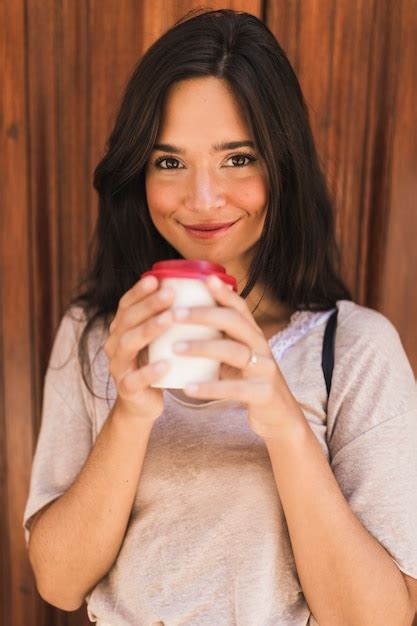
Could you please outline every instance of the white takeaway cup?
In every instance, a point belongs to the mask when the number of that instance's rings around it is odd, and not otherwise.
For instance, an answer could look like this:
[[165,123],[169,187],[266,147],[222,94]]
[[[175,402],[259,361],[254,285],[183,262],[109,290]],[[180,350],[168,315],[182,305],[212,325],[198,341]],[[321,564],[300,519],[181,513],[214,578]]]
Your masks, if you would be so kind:
[[[187,384],[218,380],[221,362],[217,360],[205,357],[193,355],[182,355],[172,350],[174,343],[184,340],[221,338],[224,334],[214,327],[201,324],[192,324],[184,322],[174,323],[163,333],[151,342],[148,346],[148,362],[153,363],[163,359],[168,361],[170,366],[168,371],[150,386],[161,388],[183,389]],[[187,307],[216,306],[217,304],[205,282],[210,274],[214,274],[224,281],[231,289],[237,290],[236,281],[233,277],[227,274],[223,266],[206,261],[195,259],[161,261],[154,264],[150,270],[142,275],[153,275],[157,277],[161,288],[168,287],[174,291],[174,299],[170,308]]]

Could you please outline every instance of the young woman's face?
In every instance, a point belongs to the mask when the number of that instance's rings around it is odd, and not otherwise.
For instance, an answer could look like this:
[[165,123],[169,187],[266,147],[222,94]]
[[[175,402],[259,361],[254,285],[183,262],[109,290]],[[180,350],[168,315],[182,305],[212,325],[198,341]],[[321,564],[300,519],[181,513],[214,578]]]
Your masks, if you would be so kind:
[[[265,166],[253,146],[247,144],[253,140],[232,92],[225,81],[212,77],[204,77],[181,82],[172,86],[167,95],[159,134],[146,168],[146,195],[151,218],[159,233],[185,258],[199,258],[219,263],[239,279],[243,279],[261,234],[267,209],[268,195]],[[236,223],[208,238],[202,238],[186,229],[184,225],[221,224]],[[224,144],[243,142],[239,147]]]

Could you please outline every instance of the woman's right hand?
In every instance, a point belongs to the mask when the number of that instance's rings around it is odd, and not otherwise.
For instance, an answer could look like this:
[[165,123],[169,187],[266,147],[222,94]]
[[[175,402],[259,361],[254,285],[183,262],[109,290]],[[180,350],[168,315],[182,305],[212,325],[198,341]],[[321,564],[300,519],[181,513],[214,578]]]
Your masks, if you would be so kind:
[[[109,360],[109,369],[115,383],[118,395],[116,403],[122,412],[153,423],[163,412],[164,405],[162,388],[149,387],[168,371],[167,363],[164,369],[158,371],[158,363],[148,364],[145,352],[148,344],[168,329],[174,323],[172,313],[165,310],[171,306],[174,299],[174,292],[170,289],[165,290],[158,289],[159,283],[155,276],[148,276],[141,279],[120,298],[116,314],[109,327],[109,335],[104,345],[104,350]],[[158,324],[158,315],[167,313],[168,319]],[[162,292],[168,292],[168,299],[161,299]]]

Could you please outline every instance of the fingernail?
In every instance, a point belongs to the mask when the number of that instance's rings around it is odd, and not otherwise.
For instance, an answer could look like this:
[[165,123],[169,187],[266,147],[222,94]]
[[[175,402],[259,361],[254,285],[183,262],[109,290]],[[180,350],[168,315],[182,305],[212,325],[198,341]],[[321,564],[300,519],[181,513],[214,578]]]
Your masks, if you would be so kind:
[[218,276],[213,275],[208,278],[210,285],[215,288],[220,288],[222,285],[222,280],[217,277]]
[[169,362],[165,360],[164,361],[160,361],[153,364],[152,363],[152,367],[156,373],[161,373],[167,370],[169,366]]
[[163,288],[165,289],[160,290],[158,294],[158,297],[162,300],[169,300],[171,297],[172,293],[173,292],[169,289]]
[[166,311],[157,317],[156,320],[158,324],[162,324],[166,323],[172,319],[172,316],[171,311]]
[[176,352],[181,352],[185,351],[188,347],[188,343],[186,342],[180,341],[182,342],[176,342],[173,347]]
[[190,309],[186,308],[179,307],[175,309],[175,318],[179,320],[184,319],[189,316],[189,310]]
[[142,279],[142,286],[145,290],[149,289],[153,287],[157,284],[157,281],[155,277],[153,276],[148,276]]

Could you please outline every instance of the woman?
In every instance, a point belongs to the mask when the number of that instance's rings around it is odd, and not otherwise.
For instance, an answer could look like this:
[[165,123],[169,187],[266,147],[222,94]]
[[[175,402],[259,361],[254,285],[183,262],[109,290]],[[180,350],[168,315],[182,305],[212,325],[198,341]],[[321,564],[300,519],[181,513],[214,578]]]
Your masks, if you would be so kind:
[[[149,49],[131,76],[105,155],[96,170],[94,182],[100,201],[94,253],[83,293],[73,301],[58,330],[45,380],[43,413],[24,521],[26,538],[39,592],[49,603],[73,611],[87,601],[89,618],[105,626],[243,625],[411,624],[417,571],[416,382],[396,330],[383,315],[354,303],[338,274],[331,205],[318,163],[300,87],[282,49],[266,26],[252,15],[223,10],[203,12],[179,22]],[[224,333],[224,339],[191,344],[185,352],[221,360],[220,380],[202,385],[198,391],[151,388],[165,370],[146,363],[147,344],[181,319],[211,325]],[[139,278],[157,259],[198,258],[222,264],[238,281],[238,293],[210,285],[217,307],[191,308],[185,318],[172,308],[173,293],[162,294],[157,280]],[[329,399],[320,360],[326,323],[335,310],[338,314],[334,375]],[[200,239],[189,227],[208,227],[232,222],[210,239]]]

